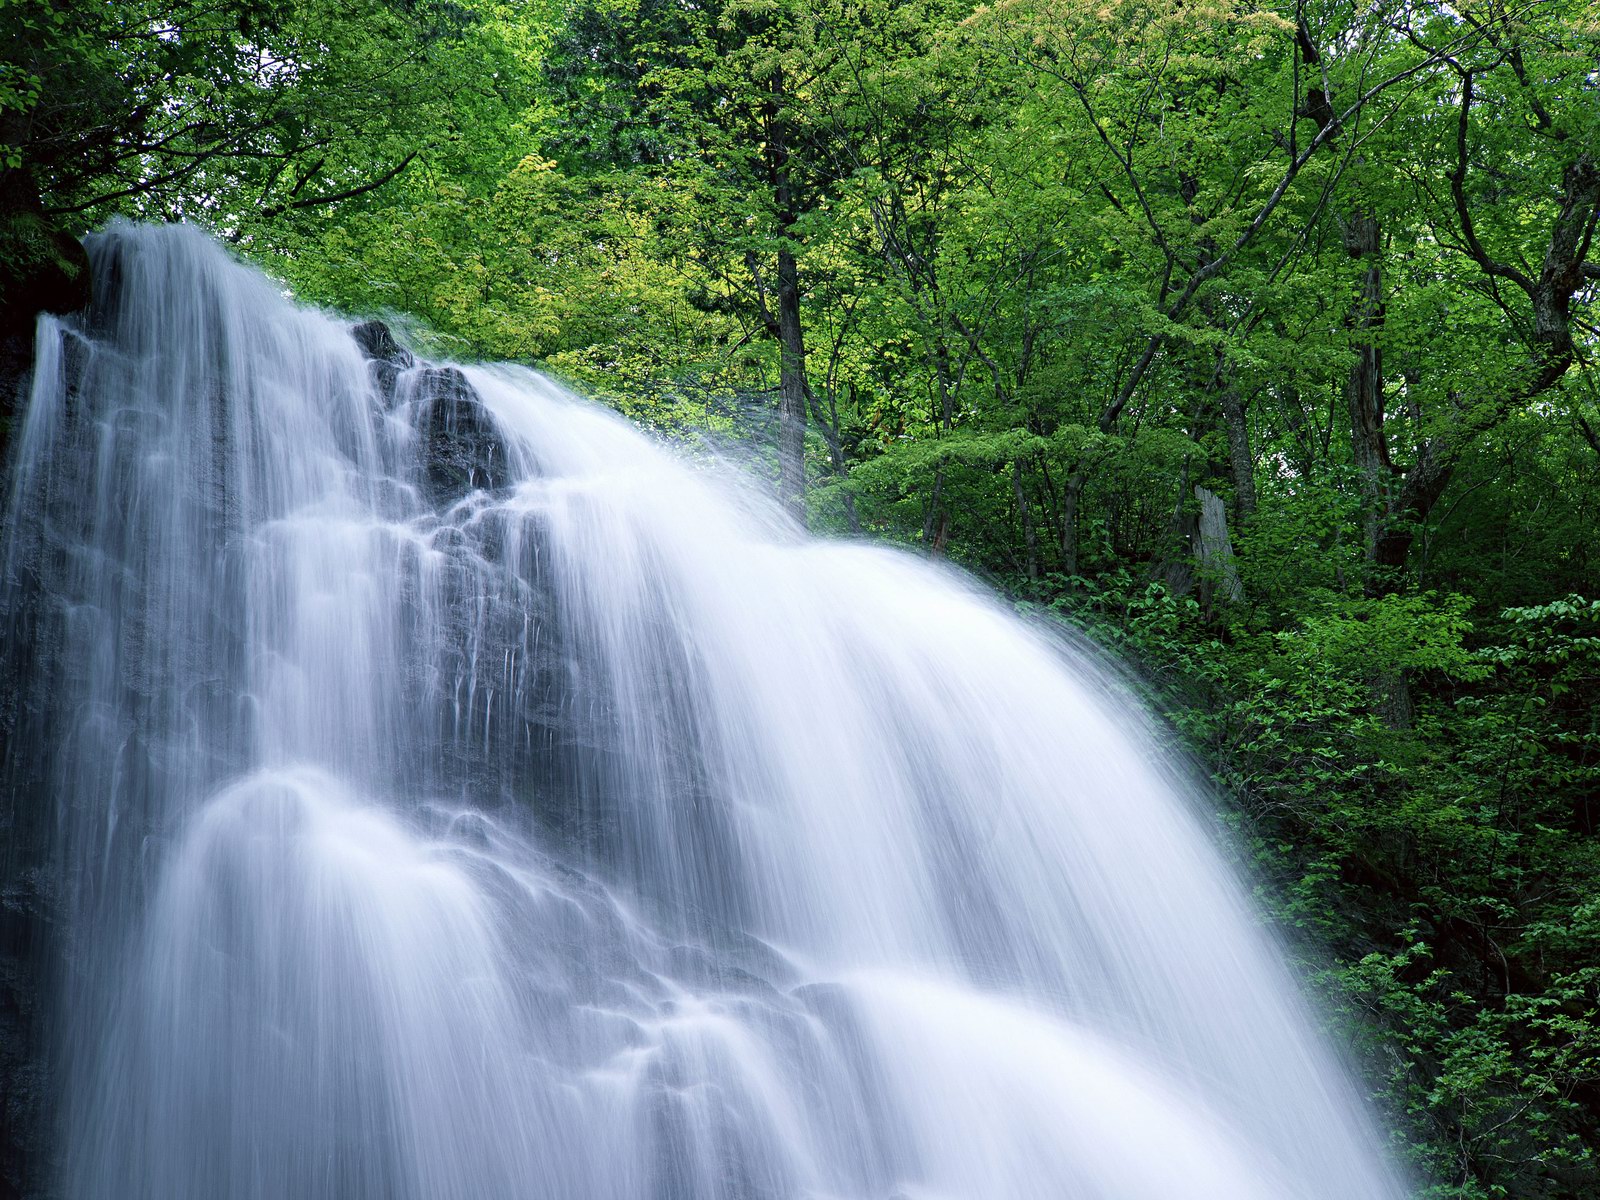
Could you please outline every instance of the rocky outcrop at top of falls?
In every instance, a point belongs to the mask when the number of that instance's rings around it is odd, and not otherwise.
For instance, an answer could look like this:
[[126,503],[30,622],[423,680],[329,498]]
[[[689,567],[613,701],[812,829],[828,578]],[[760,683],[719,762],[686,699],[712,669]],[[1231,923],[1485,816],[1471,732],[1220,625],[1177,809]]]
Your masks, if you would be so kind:
[[62,314],[79,310],[89,304],[91,269],[83,245],[43,216],[34,204],[17,207],[9,198],[0,195],[0,453],[5,450],[21,404],[21,390],[32,362],[36,321],[41,313]]
[[508,483],[505,449],[483,402],[458,367],[425,365],[419,370],[414,356],[397,342],[391,330],[379,320],[370,320],[354,326],[351,336],[371,363],[379,389],[387,402],[414,405],[422,446],[427,501],[441,508],[477,489],[494,490]]
[[415,359],[411,352],[400,345],[387,325],[377,320],[369,320],[352,327],[351,335],[363,354],[372,364],[379,387],[387,399],[392,400],[396,382],[401,372],[415,367]]

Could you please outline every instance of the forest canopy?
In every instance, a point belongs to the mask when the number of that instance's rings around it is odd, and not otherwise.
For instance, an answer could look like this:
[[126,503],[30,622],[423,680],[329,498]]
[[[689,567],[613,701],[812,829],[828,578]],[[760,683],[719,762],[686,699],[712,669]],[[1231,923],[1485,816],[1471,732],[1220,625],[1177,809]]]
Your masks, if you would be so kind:
[[425,353],[532,361],[675,439],[752,446],[788,508],[817,531],[897,541],[980,573],[1041,619],[1075,625],[1133,662],[1177,737],[1203,764],[1263,897],[1391,1120],[1399,1152],[1430,1197],[1587,1197],[1600,1189],[1600,376],[1596,369],[1600,278],[1600,17],[1589,0],[1255,4],[1237,0],[582,0],[511,5],[477,0],[0,1],[0,259],[7,321],[78,302],[86,282],[71,239],[115,216],[200,222],[307,300],[354,314],[402,314]]

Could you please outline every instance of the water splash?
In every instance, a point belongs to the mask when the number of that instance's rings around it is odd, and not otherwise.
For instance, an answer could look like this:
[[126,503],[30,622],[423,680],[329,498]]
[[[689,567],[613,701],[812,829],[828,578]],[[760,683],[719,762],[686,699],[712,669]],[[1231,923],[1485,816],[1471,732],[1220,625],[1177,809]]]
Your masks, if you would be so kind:
[[35,385],[18,443],[4,537],[3,612],[21,655],[24,752],[13,756],[9,788],[54,812],[52,851],[67,931],[55,1029],[63,1070],[59,1190],[81,1200],[552,1198],[1398,1198],[1352,1086],[1319,1041],[1269,942],[1140,725],[1090,659],[1029,629],[962,577],[881,548],[805,540],[746,486],[688,463],[530,371],[419,366],[375,332],[295,307],[193,229],[118,226],[92,240],[98,307],[85,317],[41,323]]

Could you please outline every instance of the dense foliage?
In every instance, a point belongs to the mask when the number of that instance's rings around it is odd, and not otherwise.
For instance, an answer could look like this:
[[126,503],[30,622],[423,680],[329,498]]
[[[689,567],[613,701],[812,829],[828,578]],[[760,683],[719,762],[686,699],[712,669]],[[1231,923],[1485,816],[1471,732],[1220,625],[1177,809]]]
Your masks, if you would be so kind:
[[672,435],[735,431],[766,447],[783,497],[816,528],[904,541],[995,579],[1031,611],[1081,627],[1141,665],[1153,699],[1209,769],[1279,919],[1392,1115],[1398,1143],[1429,1197],[1579,1197],[1600,1194],[1600,378],[1593,363],[1600,282],[1600,23],[1587,0],[1253,4],[1237,0],[708,0],[578,0],[566,6],[408,0],[76,4],[4,0],[10,38],[0,99],[7,205],[77,229],[118,210],[203,219],[309,299],[350,310],[409,313],[430,345],[458,354],[537,360]]

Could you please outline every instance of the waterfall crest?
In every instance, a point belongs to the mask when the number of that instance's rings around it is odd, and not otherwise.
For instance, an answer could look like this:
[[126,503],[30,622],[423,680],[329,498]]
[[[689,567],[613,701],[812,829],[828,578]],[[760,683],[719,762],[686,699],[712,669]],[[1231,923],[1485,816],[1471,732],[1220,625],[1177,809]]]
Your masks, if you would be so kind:
[[805,539],[731,473],[691,463],[531,371],[419,364],[374,327],[299,308],[193,228],[116,226],[90,240],[98,303],[84,317],[41,321],[33,392],[14,446],[0,585],[21,713],[6,780],[11,796],[42,808],[62,934],[51,1031],[60,1067],[58,1191],[75,1200],[367,1200],[875,1198],[1304,1200],[1401,1197],[1353,1086],[1326,1047],[1174,776],[1091,657],[1029,628],[959,575],[885,548]]

